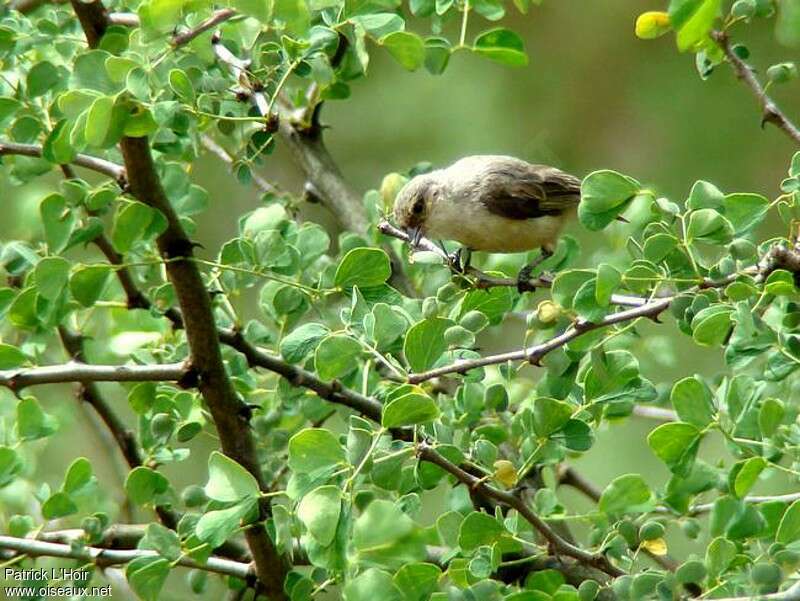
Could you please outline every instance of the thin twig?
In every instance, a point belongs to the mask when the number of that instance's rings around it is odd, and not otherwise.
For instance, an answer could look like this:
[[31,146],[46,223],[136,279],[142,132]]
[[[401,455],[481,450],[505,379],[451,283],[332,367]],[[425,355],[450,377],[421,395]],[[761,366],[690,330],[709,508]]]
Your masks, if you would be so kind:
[[734,51],[728,32],[714,31],[712,36],[724,53],[728,61],[731,65],[737,77],[746,83],[756,97],[762,112],[762,125],[768,122],[774,124],[800,146],[800,130],[785,114],[767,94],[765,89],[755,75],[751,67],[741,58]]
[[[234,166],[234,158],[230,153],[207,134],[203,134],[200,139],[202,145],[208,150],[231,168]],[[251,170],[251,177],[253,182],[262,193],[280,195],[285,193],[276,186],[272,184],[258,174]]]
[[16,391],[29,386],[60,383],[170,381],[178,381],[187,376],[190,367],[185,363],[158,364],[148,365],[96,365],[73,361],[65,364],[26,368],[0,370],[0,385]]
[[[126,183],[125,170],[122,166],[107,160],[84,154],[77,154],[71,163],[77,166],[85,168],[105,175],[115,180],[124,188]],[[18,155],[41,158],[42,156],[42,146],[35,144],[23,144],[0,140],[0,155]]]
[[[79,560],[93,563],[99,566],[105,566],[125,564],[142,557],[160,557],[159,552],[148,550],[116,550],[86,546],[82,547],[30,539],[7,536],[0,536],[0,549],[10,550],[29,557],[45,556]],[[212,556],[202,563],[196,562],[184,554],[175,563],[182,566],[216,573],[231,576],[245,580],[253,577],[253,570],[251,564],[224,559]]]
[[605,555],[592,553],[573,545],[562,538],[519,497],[509,492],[503,491],[490,486],[482,479],[472,475],[449,461],[441,455],[431,446],[426,443],[420,443],[417,451],[419,458],[440,467],[475,492],[514,509],[536,529],[548,542],[554,552],[574,558],[586,565],[592,566],[614,577],[620,576],[624,574],[622,570],[612,564]]

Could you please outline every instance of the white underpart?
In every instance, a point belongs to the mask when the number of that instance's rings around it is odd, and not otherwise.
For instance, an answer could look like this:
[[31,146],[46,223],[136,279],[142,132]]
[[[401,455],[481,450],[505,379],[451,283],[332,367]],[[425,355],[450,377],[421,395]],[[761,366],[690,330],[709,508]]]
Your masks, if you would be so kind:
[[470,202],[436,202],[427,219],[424,234],[431,239],[455,240],[474,251],[499,252],[509,253],[526,251],[554,244],[564,222],[564,216],[546,216],[524,220],[508,219],[489,212],[482,203]]

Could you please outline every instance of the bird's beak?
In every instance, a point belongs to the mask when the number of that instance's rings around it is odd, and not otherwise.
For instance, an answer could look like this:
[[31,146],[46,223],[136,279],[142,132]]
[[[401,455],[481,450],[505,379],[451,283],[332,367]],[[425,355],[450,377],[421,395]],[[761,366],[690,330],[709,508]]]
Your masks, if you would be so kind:
[[417,226],[410,226],[406,228],[406,232],[409,238],[409,242],[414,246],[417,247],[422,236],[422,232],[421,227]]

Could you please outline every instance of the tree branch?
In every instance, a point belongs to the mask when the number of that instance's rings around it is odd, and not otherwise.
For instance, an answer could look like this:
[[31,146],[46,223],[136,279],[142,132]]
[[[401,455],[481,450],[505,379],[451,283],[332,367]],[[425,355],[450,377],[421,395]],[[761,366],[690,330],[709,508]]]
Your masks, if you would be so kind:
[[[110,161],[89,155],[83,154],[79,154],[72,160],[72,164],[94,171],[112,178],[124,188],[126,184],[126,177],[124,167]],[[11,142],[0,140],[0,155],[19,155],[40,158],[42,157],[42,146],[37,144],[24,144]]]
[[[255,444],[249,422],[249,409],[234,389],[223,362],[210,296],[196,264],[192,259],[193,244],[186,234],[176,212],[168,200],[156,171],[147,138],[122,137],[120,147],[126,170],[130,178],[130,190],[138,200],[160,211],[166,219],[167,227],[157,240],[160,255],[167,260],[166,269],[180,305],[193,368],[197,370],[200,391],[205,400],[217,428],[223,452],[245,468],[253,475],[262,490],[267,489],[257,456]],[[289,568],[285,559],[278,554],[260,521],[245,531],[245,536],[255,562],[257,575],[268,597],[283,601],[286,597],[282,586]],[[78,0],[71,0],[71,4],[83,27],[90,46],[95,47],[107,24],[105,8],[99,0],[88,4]],[[262,519],[268,510],[268,503],[261,505]]]
[[520,361],[524,360],[537,365],[545,355],[590,331],[616,324],[634,320],[644,317],[655,318],[667,308],[674,298],[670,297],[646,303],[641,306],[628,309],[614,313],[595,323],[586,320],[582,318],[578,319],[562,333],[540,344],[523,349],[469,360],[460,360],[448,365],[417,374],[411,374],[408,379],[409,383],[417,384],[434,378],[453,373],[463,374],[472,369],[512,361]]
[[431,446],[423,442],[417,447],[417,453],[420,459],[436,465],[452,475],[471,490],[477,493],[514,509],[528,521],[548,542],[554,553],[569,556],[586,565],[594,567],[613,577],[624,575],[623,571],[612,564],[604,555],[591,553],[571,544],[562,538],[520,498],[514,494],[491,487],[482,479],[472,475],[446,459]]
[[187,376],[191,368],[185,363],[180,363],[145,365],[94,365],[73,361],[65,364],[26,368],[0,370],[0,385],[16,391],[29,386],[62,383],[115,382],[170,381],[178,381]]
[[230,8],[226,8],[215,11],[212,16],[203,21],[193,28],[181,33],[176,33],[171,40],[174,47],[179,47],[188,43],[203,33],[228,20],[237,15],[236,11]]
[[[107,566],[125,564],[142,557],[160,557],[156,551],[148,550],[115,550],[93,547],[81,547],[30,539],[7,536],[0,536],[0,549],[15,551],[16,553],[31,557],[44,556],[68,559],[76,559],[86,562],[90,562],[100,567]],[[175,563],[182,566],[216,573],[231,576],[245,580],[251,579],[254,575],[251,564],[211,556],[205,563],[199,563],[182,554]]]
[[727,32],[715,31],[712,36],[724,53],[728,61],[731,65],[737,77],[749,87],[756,98],[762,111],[762,125],[768,122],[774,124],[793,140],[796,144],[800,145],[800,129],[786,116],[772,99],[767,95],[766,91],[754,74],[752,68],[735,53]]

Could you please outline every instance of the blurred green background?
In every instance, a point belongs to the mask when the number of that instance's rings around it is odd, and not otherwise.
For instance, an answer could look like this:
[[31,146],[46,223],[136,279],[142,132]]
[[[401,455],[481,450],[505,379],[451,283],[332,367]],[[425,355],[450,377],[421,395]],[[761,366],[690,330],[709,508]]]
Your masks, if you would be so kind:
[[[788,138],[771,125],[762,130],[755,99],[724,65],[705,82],[696,73],[693,55],[678,55],[671,35],[646,43],[633,35],[635,17],[644,10],[663,9],[664,2],[643,3],[639,0],[547,0],[524,16],[513,13],[501,23],[522,34],[531,62],[526,68],[510,69],[464,51],[455,55],[443,76],[406,72],[381,49],[373,48],[368,78],[353,83],[351,99],[328,103],[323,112],[328,147],[344,174],[359,192],[378,187],[385,173],[404,170],[423,160],[440,167],[470,153],[502,153],[556,166],[581,176],[600,168],[615,169],[636,178],[675,201],[682,202],[696,179],[708,179],[726,192],[751,191],[775,198],[794,149]],[[603,426],[596,447],[575,463],[601,487],[621,473],[640,472],[652,485],[666,482],[667,471],[646,446],[645,436],[657,424],[633,417],[622,423]],[[49,441],[36,477],[57,487],[68,464],[81,455],[104,461],[96,465],[106,496],[97,502],[97,510],[122,497],[117,459],[103,451],[91,418],[63,401],[62,431]],[[224,240],[235,236],[238,216],[258,205],[256,189],[237,183],[218,160],[207,155],[192,168],[194,181],[210,190],[211,209],[199,218],[197,235],[210,257]],[[668,320],[665,326],[647,325],[634,351],[642,358],[643,374],[656,382],[669,382],[698,372],[711,377],[725,368],[719,350],[694,347]],[[2,237],[37,238],[36,205],[56,178],[30,185],[21,191],[31,202],[10,204],[6,197],[1,200],[6,217]],[[761,73],[773,62],[800,58],[797,52],[774,44],[770,21],[763,20],[741,30]],[[622,251],[629,230],[612,228],[612,234],[584,232],[575,224],[568,230],[583,244],[582,266]],[[291,191],[301,191],[303,178],[280,145],[261,173]],[[177,487],[206,480],[205,461],[195,458],[190,469],[183,465],[166,467]],[[506,348],[522,338],[522,324],[511,323],[482,342],[486,350]],[[800,118],[798,81],[770,91],[791,116]],[[72,391],[67,387],[54,387],[38,396],[51,411]],[[324,223],[335,233],[335,221],[320,207],[310,207],[307,215]],[[703,452],[707,458],[725,455],[720,441],[706,441]],[[469,38],[492,25],[473,14]],[[121,411],[125,395],[118,386],[105,387]],[[202,455],[215,443],[206,437],[193,446]],[[755,491],[778,490],[776,480],[761,483]],[[454,38],[458,23],[448,22],[445,31]],[[776,222],[769,223],[761,234],[780,231]],[[3,404],[6,408],[14,401],[3,391]],[[567,493],[576,508],[588,507]]]

